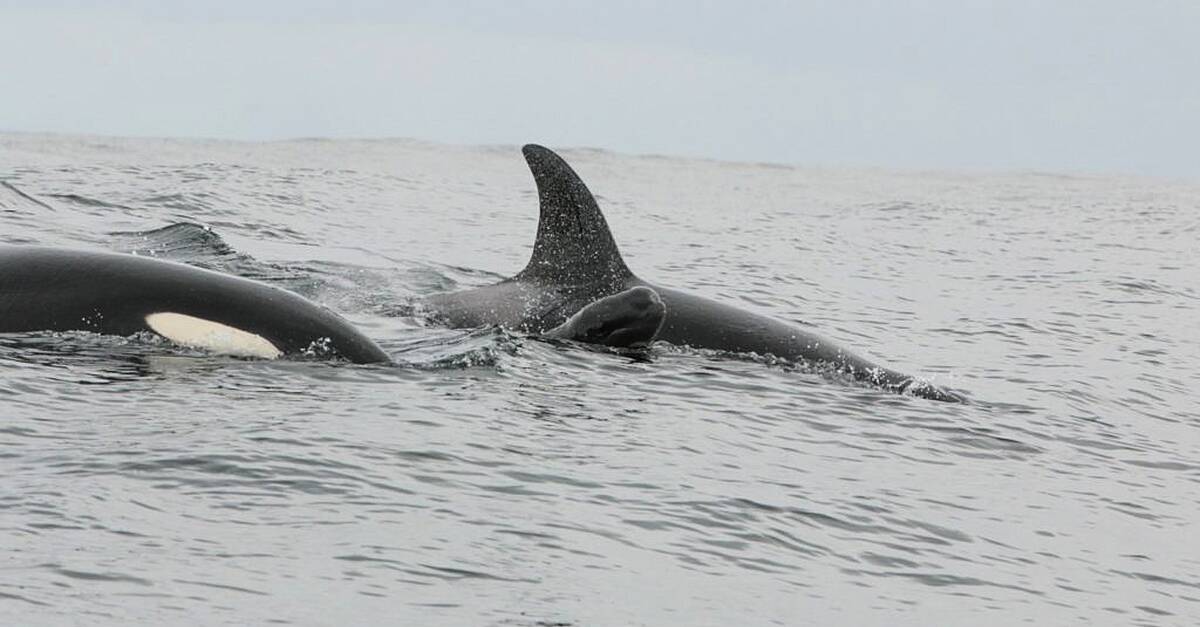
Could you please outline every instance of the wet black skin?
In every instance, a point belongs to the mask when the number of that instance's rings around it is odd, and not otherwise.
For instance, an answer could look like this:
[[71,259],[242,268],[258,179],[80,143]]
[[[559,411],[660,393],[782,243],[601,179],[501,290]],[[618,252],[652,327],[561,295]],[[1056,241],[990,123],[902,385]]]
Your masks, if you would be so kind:
[[304,354],[316,345],[326,353],[357,363],[390,362],[384,351],[337,314],[289,291],[250,280],[179,263],[126,254],[21,246],[0,246],[0,333],[43,331],[85,331],[122,336],[150,330],[144,320],[149,313],[174,312],[217,322],[261,336],[286,355]]

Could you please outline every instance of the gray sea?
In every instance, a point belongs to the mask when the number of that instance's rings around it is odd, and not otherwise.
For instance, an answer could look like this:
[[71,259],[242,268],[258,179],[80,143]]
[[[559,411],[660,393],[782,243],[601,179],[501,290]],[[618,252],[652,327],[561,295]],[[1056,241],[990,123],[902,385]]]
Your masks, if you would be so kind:
[[0,625],[1013,625],[1194,625],[1200,622],[1200,284],[1200,184],[1149,179],[1047,174],[910,172],[734,163],[567,148],[561,151],[597,195],[629,267],[645,279],[808,324],[877,361],[957,390],[970,402],[951,405],[879,391],[794,364],[656,344],[645,358],[546,342],[497,329],[449,330],[428,323],[412,305],[420,295],[488,284],[519,271],[530,253],[537,222],[536,190],[517,146],[447,146],[407,140],[302,140],[268,143],[0,134],[0,241],[122,251],[177,260],[282,285],[343,313],[396,357],[395,367],[311,361],[259,361],[213,356],[146,338],[64,334],[0,335]]

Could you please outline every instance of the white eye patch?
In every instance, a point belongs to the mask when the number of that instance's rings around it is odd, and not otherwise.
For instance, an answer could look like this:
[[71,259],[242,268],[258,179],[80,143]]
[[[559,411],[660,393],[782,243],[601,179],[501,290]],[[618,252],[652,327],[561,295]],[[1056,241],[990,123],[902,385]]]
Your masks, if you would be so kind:
[[145,322],[149,328],[160,335],[180,345],[208,350],[215,353],[246,357],[273,359],[282,355],[281,351],[270,342],[261,336],[216,322],[178,313],[162,312],[146,315]]

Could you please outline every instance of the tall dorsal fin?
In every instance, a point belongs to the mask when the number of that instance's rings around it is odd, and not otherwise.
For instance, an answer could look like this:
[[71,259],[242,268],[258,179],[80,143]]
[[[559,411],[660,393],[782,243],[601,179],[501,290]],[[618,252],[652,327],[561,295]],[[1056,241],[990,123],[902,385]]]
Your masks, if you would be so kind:
[[578,285],[605,281],[616,287],[632,276],[622,259],[608,226],[592,194],[571,167],[553,151],[538,145],[530,144],[523,147],[523,153],[535,180],[539,195],[540,213],[537,235],[531,259],[517,278],[569,285]]

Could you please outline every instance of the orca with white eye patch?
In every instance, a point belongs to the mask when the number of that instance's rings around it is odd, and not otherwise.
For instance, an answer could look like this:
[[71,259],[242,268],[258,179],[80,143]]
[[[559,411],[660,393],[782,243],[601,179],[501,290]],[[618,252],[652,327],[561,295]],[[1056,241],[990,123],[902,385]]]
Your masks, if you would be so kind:
[[126,254],[21,246],[0,246],[0,333],[43,331],[84,331],[121,336],[150,331],[179,344],[237,356],[263,358],[306,354],[319,345],[323,353],[358,363],[390,362],[388,355],[341,316],[292,292],[255,281],[169,261]]

